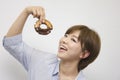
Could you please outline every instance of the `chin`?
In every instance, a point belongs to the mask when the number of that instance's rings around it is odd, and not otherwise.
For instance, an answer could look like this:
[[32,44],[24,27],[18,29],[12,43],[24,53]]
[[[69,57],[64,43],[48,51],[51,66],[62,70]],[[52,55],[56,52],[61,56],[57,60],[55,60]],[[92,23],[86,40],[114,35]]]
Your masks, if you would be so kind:
[[60,60],[64,60],[63,61],[67,59],[68,58],[64,57],[66,56],[60,53],[58,53],[57,56]]
[[57,57],[61,59],[64,57],[62,56],[61,53],[58,52]]

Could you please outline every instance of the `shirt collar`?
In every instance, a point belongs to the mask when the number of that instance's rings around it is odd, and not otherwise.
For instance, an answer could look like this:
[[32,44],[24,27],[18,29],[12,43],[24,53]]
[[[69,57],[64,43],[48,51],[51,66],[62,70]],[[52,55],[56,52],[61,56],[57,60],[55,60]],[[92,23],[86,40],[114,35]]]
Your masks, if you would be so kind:
[[60,61],[58,61],[53,71],[53,75],[52,73],[53,76],[58,74],[59,72],[59,67]]
[[[60,61],[58,61],[53,71],[53,75],[52,73],[53,76],[58,75],[59,71],[59,67]],[[78,74],[75,80],[85,80],[85,77],[82,70],[78,73]]]
[[85,80],[85,77],[82,70],[81,70],[77,76],[75,80]]

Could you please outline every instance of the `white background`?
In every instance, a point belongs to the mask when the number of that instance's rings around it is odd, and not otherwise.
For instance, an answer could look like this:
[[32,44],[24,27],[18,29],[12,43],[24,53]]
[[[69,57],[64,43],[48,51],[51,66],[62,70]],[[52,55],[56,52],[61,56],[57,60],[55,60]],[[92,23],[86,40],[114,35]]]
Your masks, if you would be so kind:
[[119,37],[120,31],[120,0],[1,0],[0,5],[0,80],[26,80],[27,78],[27,73],[24,69],[21,64],[16,61],[3,47],[2,44],[2,40],[4,36],[7,32],[11,25],[23,9],[27,6],[33,5],[36,6],[42,6],[45,8],[46,14],[46,18],[51,21],[54,27],[54,28],[50,34],[46,36],[38,35],[35,31],[33,26],[36,21],[32,16],[29,16],[29,17],[25,25],[25,27],[23,33],[23,37],[24,41],[35,48],[55,53],[56,55],[58,46],[58,42],[60,38],[68,28],[69,27],[75,24],[83,24],[88,26],[92,28],[98,32],[101,38],[102,45],[99,57],[97,58],[95,62],[90,65],[84,70],[84,74],[87,78],[87,80],[120,80],[120,35]]

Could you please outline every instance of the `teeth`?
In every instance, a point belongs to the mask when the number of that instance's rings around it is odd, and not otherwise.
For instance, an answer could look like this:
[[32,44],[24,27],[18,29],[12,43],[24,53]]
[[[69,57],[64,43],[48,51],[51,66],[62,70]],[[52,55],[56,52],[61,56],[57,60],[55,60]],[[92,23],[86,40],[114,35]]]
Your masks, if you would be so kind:
[[67,50],[64,46],[60,46],[60,50],[61,49]]

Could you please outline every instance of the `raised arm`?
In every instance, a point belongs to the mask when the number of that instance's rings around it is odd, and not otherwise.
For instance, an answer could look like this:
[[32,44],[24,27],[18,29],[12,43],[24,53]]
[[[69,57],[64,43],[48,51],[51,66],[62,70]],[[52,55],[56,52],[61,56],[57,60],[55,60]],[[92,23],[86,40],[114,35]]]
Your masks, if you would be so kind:
[[18,34],[22,33],[23,28],[26,21],[29,15],[32,14],[34,18],[36,18],[40,19],[41,22],[43,22],[45,18],[45,12],[43,8],[39,6],[29,6],[31,7],[26,7],[21,13],[12,25],[8,31],[6,35],[6,37],[9,37],[14,36]]

